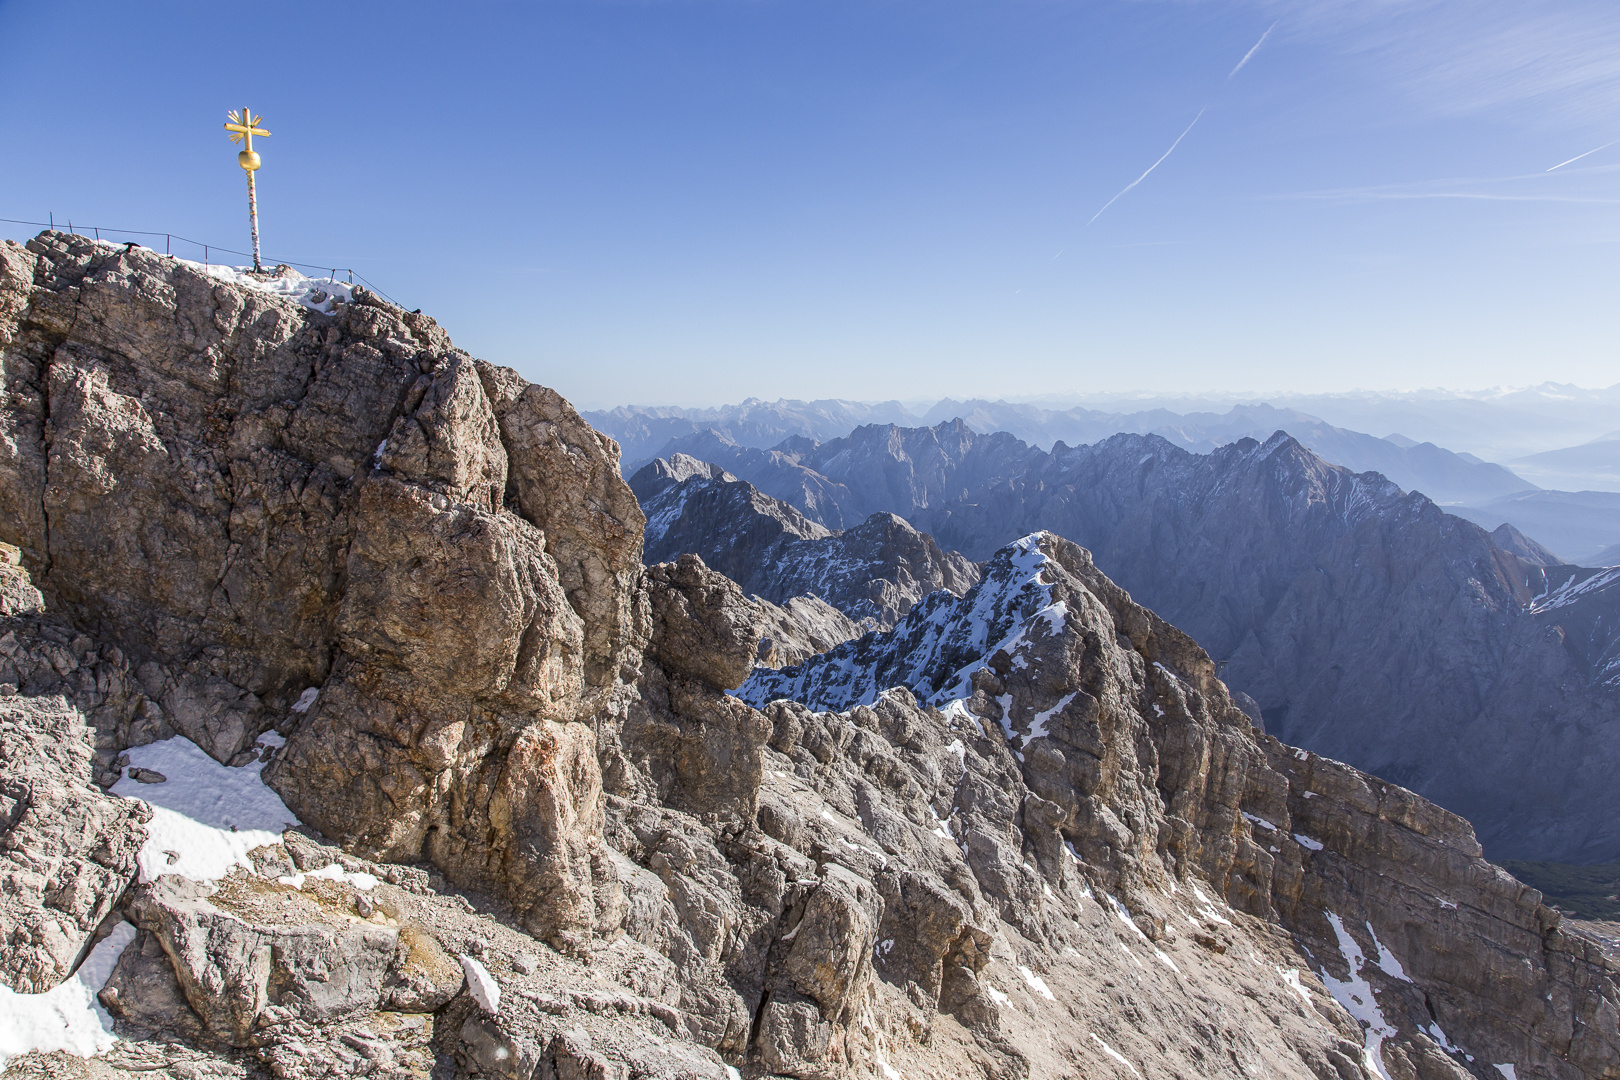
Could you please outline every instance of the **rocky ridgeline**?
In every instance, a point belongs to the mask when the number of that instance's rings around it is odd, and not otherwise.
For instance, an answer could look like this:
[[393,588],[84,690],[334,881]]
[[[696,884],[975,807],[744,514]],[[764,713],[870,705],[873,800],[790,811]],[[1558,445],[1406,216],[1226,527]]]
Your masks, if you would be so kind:
[[1144,604],[1192,635],[1219,662],[1225,682],[1257,703],[1271,734],[1394,780],[1469,818],[1493,857],[1603,862],[1620,857],[1620,791],[1607,774],[1620,753],[1620,688],[1614,683],[1616,590],[1591,586],[1556,607],[1536,601],[1569,578],[1545,550],[1508,527],[1492,534],[1375,474],[1330,465],[1284,432],[1195,455],[1153,435],[1116,435],[1092,445],[1037,450],[1003,432],[982,437],[956,420],[929,428],[864,427],[826,443],[791,438],[770,451],[738,447],[709,434],[670,444],[703,457],[827,526],[879,510],[899,514],[942,544],[980,560],[1024,534],[1047,529],[1087,547],[1103,570]]
[[[16,557],[0,566],[0,1034],[5,1054],[44,1000],[102,1056],[88,1062],[43,1048],[8,1062],[16,1076],[623,1078],[1032,1076],[1609,1077],[1620,1075],[1616,967],[1526,888],[1482,860],[1467,824],[1402,789],[1255,734],[1198,646],[1112,585],[1072,543],[1038,534],[999,554],[974,590],[926,602],[860,648],[906,677],[835,712],[787,699],[747,704],[770,611],[694,556],[644,567],[641,511],[618,473],[618,452],[553,392],[460,353],[432,321],[364,294],[316,306],[156,254],[52,233],[0,248],[0,530]],[[164,801],[180,785],[260,801],[279,795],[267,821],[187,820]],[[211,755],[168,777],[148,757],[184,737]]]
[[847,638],[870,626],[887,629],[924,597],[942,589],[959,595],[979,579],[979,567],[958,552],[944,552],[935,541],[892,513],[876,513],[860,524],[837,533],[809,520],[793,506],[771,497],[717,467],[680,454],[648,463],[629,480],[647,518],[644,557],[653,563],[691,552],[701,556],[707,565],[738,582],[749,593],[782,605],[799,596],[826,602],[852,620]]

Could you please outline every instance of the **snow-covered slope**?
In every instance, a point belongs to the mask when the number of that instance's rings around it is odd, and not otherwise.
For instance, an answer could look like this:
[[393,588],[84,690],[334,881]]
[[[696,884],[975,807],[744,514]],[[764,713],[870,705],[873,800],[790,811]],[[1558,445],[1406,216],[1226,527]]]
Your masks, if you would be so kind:
[[1040,578],[1048,560],[1039,545],[1040,535],[1030,535],[997,553],[987,564],[983,578],[961,598],[943,590],[927,596],[887,634],[870,634],[842,645],[799,666],[779,671],[759,668],[735,694],[758,708],[779,697],[799,701],[819,710],[841,711],[860,704],[871,704],[885,689],[904,685],[929,705],[940,706],[972,695],[971,675],[994,654],[1005,653],[1014,667],[1025,667],[1038,641],[1062,630],[1066,603],[1052,599],[1052,588]]

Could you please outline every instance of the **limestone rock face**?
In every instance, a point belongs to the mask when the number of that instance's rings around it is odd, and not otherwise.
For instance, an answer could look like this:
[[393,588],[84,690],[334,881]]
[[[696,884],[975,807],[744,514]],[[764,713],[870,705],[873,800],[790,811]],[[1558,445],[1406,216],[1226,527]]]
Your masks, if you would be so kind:
[[[1189,979],[1182,952],[1170,946],[1191,924],[1200,959],[1228,955],[1247,924],[1223,905],[1289,931],[1311,959],[1290,976],[1315,968],[1322,989],[1366,1023],[1365,1052],[1391,1075],[1465,1076],[1469,1062],[1453,1048],[1536,1075],[1604,1075],[1620,1066],[1620,1034],[1610,1024],[1618,970],[1592,938],[1565,930],[1536,894],[1484,860],[1468,823],[1402,789],[1257,733],[1232,702],[1206,653],[1102,576],[1083,549],[1041,533],[995,555],[980,586],[959,600],[941,596],[886,634],[848,643],[793,669],[757,671],[738,693],[748,701],[788,698],[814,708],[892,710],[896,683],[1008,753],[996,787],[975,789],[964,778],[947,808],[932,807],[942,835],[959,839],[982,896],[1025,941],[1064,941],[1061,888],[1046,868],[1074,868],[1094,898],[1162,962]],[[801,745],[812,726],[777,699],[768,708],[782,740]],[[1025,857],[986,827],[996,801],[1021,835]],[[1375,1017],[1360,1008],[1376,993]],[[1179,889],[1164,877],[1190,874]]]
[[586,624],[587,676],[594,686],[615,678],[621,653],[634,645],[633,582],[640,570],[644,519],[635,497],[620,477],[618,445],[589,426],[555,390],[528,383],[513,371],[479,363],[479,369],[511,461],[506,494],[521,515],[543,530],[565,593]]
[[41,612],[44,608],[43,597],[33,585],[28,574],[20,568],[20,550],[10,544],[2,544],[0,548],[0,615],[20,615]]
[[778,605],[762,600],[757,601],[761,614],[761,637],[758,657],[759,663],[771,667],[784,667],[800,663],[845,641],[858,637],[872,627],[867,621],[857,622],[817,597],[795,596]]
[[647,573],[654,623],[648,651],[672,674],[692,676],[720,689],[734,689],[748,678],[758,653],[759,636],[754,613],[732,581],[708,569],[697,555],[685,555],[676,562],[652,567]]
[[0,890],[0,982],[20,993],[44,993],[70,974],[102,923],[112,913],[135,872],[135,855],[145,834],[141,824],[148,815],[140,806],[107,795],[92,783],[92,735],[78,709],[60,695],[22,696],[0,696]]
[[[0,487],[16,512],[0,524],[53,610],[120,648],[167,726],[227,762],[273,726],[290,731],[290,746],[269,773],[292,810],[357,851],[394,860],[432,859],[463,884],[507,892],[537,932],[563,941],[597,926],[596,895],[617,910],[600,836],[592,730],[581,701],[612,680],[630,648],[642,515],[617,472],[616,448],[592,432],[559,397],[460,353],[433,321],[361,295],[328,315],[152,253],[49,232],[0,256],[0,292],[13,319],[5,328],[6,411],[0,418]],[[292,707],[312,687],[319,696],[298,713]]]
[[[1194,640],[1133,600],[1070,541],[1038,532],[992,554],[978,583],[918,598],[894,624],[775,670],[791,609],[770,607],[694,554],[643,566],[640,507],[617,473],[617,452],[557,395],[461,354],[432,322],[363,293],[310,307],[251,278],[50,232],[26,248],[0,244],[0,538],[18,553],[0,561],[0,971],[12,991],[87,985],[79,957],[127,940],[98,994],[120,1041],[90,1066],[34,1053],[11,1065],[26,1075],[491,1078],[907,1077],[1276,1076],[1361,1080],[1620,1077],[1620,971],[1602,945],[1485,861],[1467,823],[1402,788],[1257,733]],[[130,748],[179,735],[270,783],[303,825],[247,837],[193,823],[231,858],[206,882],[170,844],[179,826],[154,792],[175,781],[129,765]],[[885,445],[923,470],[904,490],[929,500],[949,488],[950,431],[931,442],[897,434]],[[914,550],[892,566],[944,565],[892,520],[873,527],[873,552]],[[1584,576],[1560,596],[1601,595],[1603,582]]]
[[151,728],[144,718],[151,710],[121,655],[43,614],[39,594],[23,569],[0,559],[0,593],[16,602],[0,616],[0,887],[0,983],[19,993],[44,993],[71,973],[132,880],[149,810],[107,795],[97,784],[97,746],[118,745]]

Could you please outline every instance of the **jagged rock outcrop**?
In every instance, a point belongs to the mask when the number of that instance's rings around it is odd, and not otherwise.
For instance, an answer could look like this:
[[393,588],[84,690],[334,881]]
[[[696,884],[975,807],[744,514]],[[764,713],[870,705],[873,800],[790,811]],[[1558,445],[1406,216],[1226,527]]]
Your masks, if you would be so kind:
[[141,736],[145,701],[120,654],[44,615],[41,595],[15,561],[17,548],[0,544],[0,663],[0,982],[22,993],[43,993],[70,974],[136,874],[135,859],[147,813],[140,807],[106,795],[96,783],[95,749]]
[[1401,783],[1470,819],[1493,857],[1598,861],[1620,857],[1620,794],[1604,772],[1620,751],[1620,696],[1603,680],[1610,634],[1573,608],[1531,611],[1532,599],[1548,588],[1546,554],[1505,536],[1505,548],[1481,529],[1374,474],[1357,474],[1329,465],[1282,432],[1263,443],[1247,440],[1198,456],[1154,436],[1118,435],[1091,446],[1034,450],[1005,435],[978,437],[954,424],[908,432],[869,427],[803,452],[780,446],[767,470],[751,451],[711,459],[769,493],[793,501],[805,470],[894,512],[975,559],[1032,530],[1050,529],[1093,550],[1099,566],[1145,604],[1194,636],[1222,665],[1223,678],[1261,706],[1267,732]]
[[[77,709],[56,695],[19,696],[12,682],[13,693],[0,698],[0,956],[0,981],[22,993],[43,993],[69,975],[134,876],[144,814],[140,806],[110,797],[91,782],[91,733]],[[23,659],[24,666],[45,659],[37,655]],[[10,643],[20,653],[14,631]]]
[[[617,903],[600,836],[593,728],[580,717],[586,695],[617,678],[634,614],[641,514],[617,474],[616,452],[553,393],[518,381],[457,351],[433,321],[361,295],[329,316],[264,292],[224,284],[177,260],[50,233],[0,253],[0,288],[17,314],[4,354],[7,401],[0,484],[19,511],[4,524],[51,608],[121,648],[167,727],[228,762],[273,725],[297,726],[270,777],[297,814],[354,850],[390,860],[430,858],[463,885],[504,890],[535,931],[559,941],[610,924]],[[319,696],[303,715],[289,710],[307,689]]]
[[[1311,956],[1324,986],[1365,1024],[1365,1058],[1384,1076],[1464,1076],[1482,1061],[1513,1063],[1521,1075],[1598,1075],[1620,1067],[1620,1034],[1612,1026],[1616,969],[1593,939],[1565,931],[1537,894],[1486,861],[1466,822],[1395,786],[1259,734],[1232,704],[1208,655],[1101,575],[1084,549],[1042,533],[997,553],[979,586],[962,598],[937,597],[886,635],[873,635],[783,672],[757,671],[738,694],[784,716],[781,696],[815,708],[863,710],[892,698],[897,683],[1017,761],[997,779],[1021,809],[1025,861],[998,846],[968,810],[982,795],[961,789],[939,816],[941,834],[959,839],[981,889],[1001,896],[1001,917],[1034,941],[1062,932],[1041,920],[1040,889],[1058,887],[1049,871],[1071,866],[1151,943],[1176,940],[1176,876],[1195,874],[1193,909],[1204,903],[1195,878],[1214,881],[1233,907],[1288,928]],[[1204,948],[1227,949],[1205,907],[1193,938]],[[1153,943],[1167,967],[1181,961]]]
[[[21,566],[0,569],[0,746],[8,779],[26,769],[53,820],[6,811],[5,1004],[40,1011],[97,991],[122,1041],[97,1028],[93,1068],[35,1053],[11,1065],[33,1075],[495,1077],[681,1078],[1114,1075],[1484,1078],[1498,1061],[1527,1077],[1620,1077],[1615,965],[1524,887],[1482,861],[1465,823],[1404,790],[1256,734],[1194,642],[1133,601],[1071,543],[1043,534],[999,555],[978,587],[920,602],[896,625],[774,676],[758,666],[772,614],[696,556],[643,567],[640,510],[616,470],[616,452],[555,395],[461,354],[432,322],[359,292],[308,307],[294,288],[58,233],[0,248],[1,496]],[[882,674],[785,688],[836,712],[755,691],[855,657]]]
[[795,596],[778,605],[756,599],[762,633],[758,662],[770,667],[783,667],[799,663],[813,655],[824,652],[845,641],[858,637],[870,627],[866,622],[857,623],[842,612],[817,597]]
[[768,496],[721,469],[680,454],[669,460],[656,459],[629,480],[647,517],[645,558],[656,563],[690,552],[701,556],[706,564],[739,582],[747,592],[782,605],[801,595],[823,600],[854,620],[887,629],[926,595],[941,589],[960,595],[978,579],[978,567],[958,552],[944,552],[930,535],[920,533],[895,514],[877,513],[853,527],[835,533],[805,518],[796,508]]

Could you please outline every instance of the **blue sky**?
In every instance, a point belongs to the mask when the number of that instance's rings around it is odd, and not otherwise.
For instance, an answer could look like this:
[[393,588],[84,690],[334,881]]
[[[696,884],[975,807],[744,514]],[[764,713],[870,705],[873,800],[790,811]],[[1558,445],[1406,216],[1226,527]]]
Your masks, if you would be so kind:
[[[691,404],[776,396],[916,399],[1134,390],[1319,390],[1620,382],[1620,144],[1549,172],[1550,167],[1620,137],[1620,6],[1611,3],[1390,0],[1313,3],[751,0],[416,4],[0,3],[0,216],[160,230],[245,248],[244,182],[219,123],[245,103],[268,118],[260,192],[266,255],[354,267],[398,300],[436,315],[462,347],[561,389],[584,408],[622,402]],[[1108,204],[1186,132],[1172,154],[1132,189]]]

